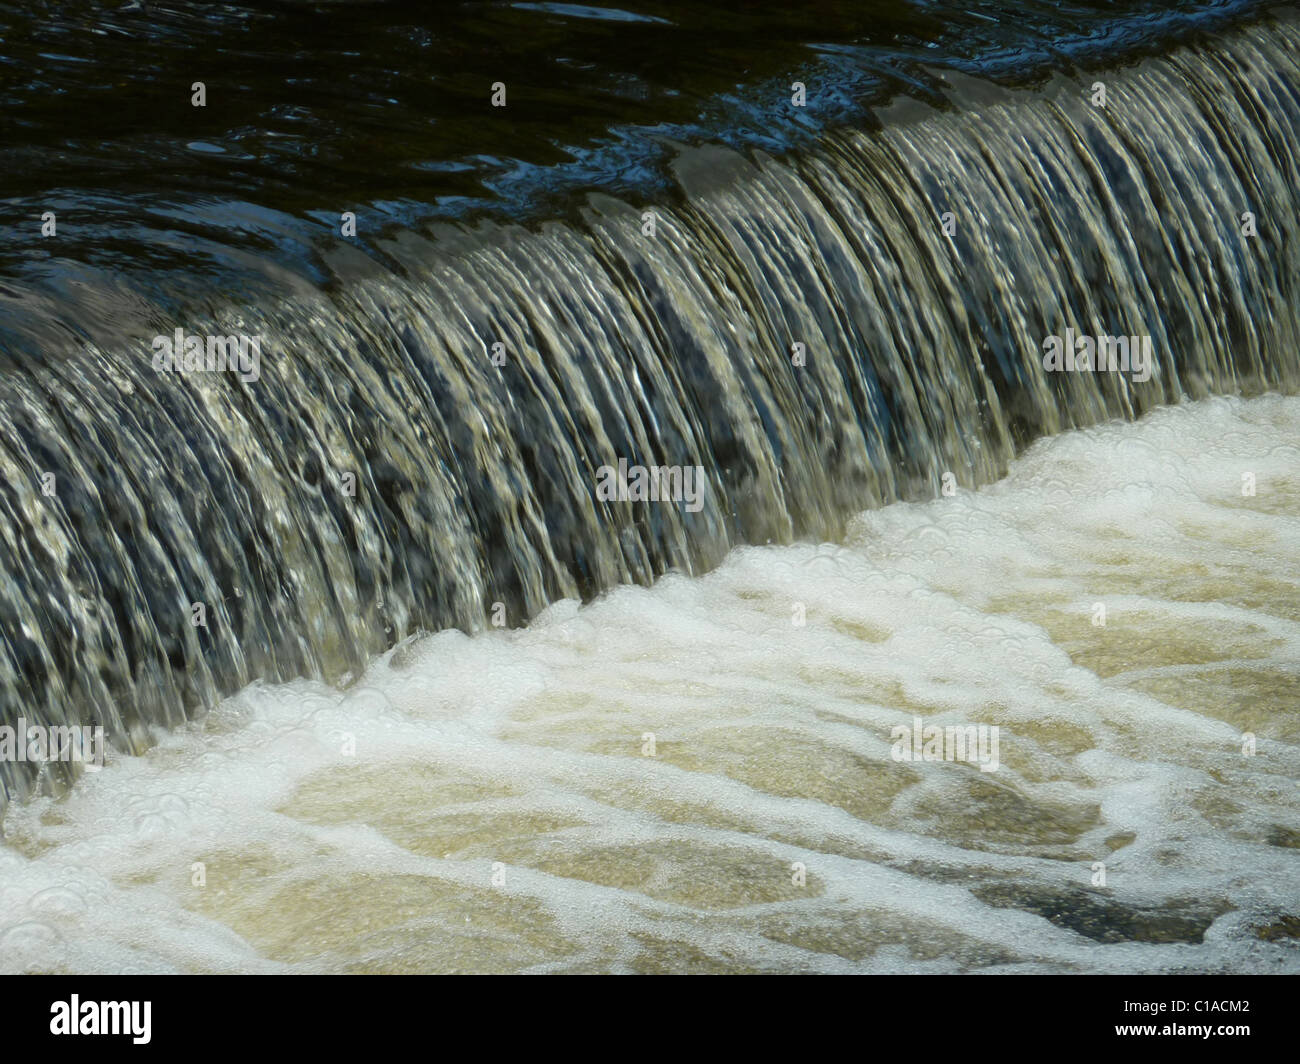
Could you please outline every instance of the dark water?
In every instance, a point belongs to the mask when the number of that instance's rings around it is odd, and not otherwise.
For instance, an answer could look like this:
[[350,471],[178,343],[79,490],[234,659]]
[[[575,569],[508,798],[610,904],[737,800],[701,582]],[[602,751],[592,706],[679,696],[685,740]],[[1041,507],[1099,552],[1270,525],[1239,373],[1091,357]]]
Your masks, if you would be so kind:
[[[720,142],[777,151],[803,143],[829,124],[868,122],[867,108],[900,95],[942,103],[947,93],[938,73],[948,68],[1020,85],[1084,64],[1159,53],[1266,7],[1250,0],[1055,3],[839,2],[586,5],[551,3],[274,2],[250,4],[106,2],[0,4],[0,143],[5,153],[0,198],[0,270],[39,277],[58,270],[60,257],[114,270],[204,272],[225,285],[248,267],[232,249],[248,249],[322,276],[312,243],[336,230],[340,211],[360,212],[358,243],[365,245],[388,224],[488,210],[533,217],[562,215],[584,189],[643,196],[672,190],[668,167],[676,143]],[[40,240],[38,220],[45,210],[57,211],[62,231],[57,249]],[[789,106],[793,80],[807,84],[806,108]],[[507,84],[507,107],[491,107],[492,84]],[[191,106],[191,84],[207,85],[206,107]]]
[[[554,5],[463,5],[431,17],[413,4],[3,7],[5,234],[0,310],[0,720],[103,722],[128,747],[254,680],[344,675],[415,630],[484,627],[496,603],[516,626],[559,597],[589,597],[614,584],[712,568],[733,545],[840,537],[848,514],[896,499],[937,494],[944,472],[967,485],[995,479],[1019,446],[1040,435],[1211,393],[1295,388],[1300,374],[1300,33],[1290,16],[1233,5],[1017,5],[1013,18],[981,6],[812,4],[792,14],[740,5],[688,12],[655,4],[621,12]],[[1157,363],[1150,381],[1043,373],[1042,337],[1073,325],[1153,337]],[[176,330],[261,335],[259,380],[155,373],[149,341]],[[594,470],[618,462],[702,466],[709,488],[700,512],[597,500]],[[333,236],[341,210],[358,212],[358,239]],[[789,82],[809,84],[809,108],[789,107]],[[507,82],[508,107],[490,108],[492,81]],[[1241,212],[1260,216],[1259,237],[1242,238]],[[1088,100],[1097,76],[1110,90],[1106,109]],[[208,107],[189,106],[194,80],[206,81]],[[42,211],[57,213],[58,236],[40,237]]]

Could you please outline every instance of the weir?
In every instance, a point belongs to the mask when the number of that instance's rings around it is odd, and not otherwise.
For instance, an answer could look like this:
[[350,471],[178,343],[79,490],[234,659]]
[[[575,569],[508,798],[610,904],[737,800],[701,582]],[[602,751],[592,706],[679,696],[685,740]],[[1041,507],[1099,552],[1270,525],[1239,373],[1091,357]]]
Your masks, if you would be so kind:
[[[333,277],[320,285],[268,266],[263,286],[243,294],[70,285],[58,297],[24,280],[0,288],[0,724],[103,726],[118,749],[141,749],[153,728],[176,726],[254,680],[345,679],[374,655],[419,630],[484,628],[497,601],[519,626],[549,603],[676,571],[705,572],[736,545],[839,538],[853,513],[899,499],[936,496],[946,471],[964,488],[996,479],[1019,447],[1039,436],[1217,393],[1295,392],[1300,379],[1300,32],[1292,19],[1269,19],[1159,59],[1022,92],[961,83],[948,110],[909,107],[881,116],[880,128],[828,132],[816,148],[782,159],[715,148],[685,149],[675,165],[680,194],[671,202],[629,204],[594,195],[570,218],[529,227],[490,223],[388,232],[372,259],[342,240],[326,253]],[[1150,336],[1156,362],[1146,383],[1113,373],[1044,373],[1043,339],[1076,324],[1099,335]],[[260,378],[154,372],[150,340],[175,334],[261,336]],[[597,498],[596,471],[620,463],[704,469],[701,509]],[[27,765],[1,764],[10,797],[35,784]],[[1106,83],[1106,107],[1091,103],[1092,82]]]

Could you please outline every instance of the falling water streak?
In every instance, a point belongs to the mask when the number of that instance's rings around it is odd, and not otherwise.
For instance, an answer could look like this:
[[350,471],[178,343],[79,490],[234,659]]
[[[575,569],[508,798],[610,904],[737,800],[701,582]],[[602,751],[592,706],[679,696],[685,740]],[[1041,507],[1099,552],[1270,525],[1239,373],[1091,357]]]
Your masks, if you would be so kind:
[[[13,351],[0,351],[0,632],[0,721],[105,723],[115,743],[130,749],[250,681],[355,674],[367,659],[416,630],[483,627],[495,601],[517,625],[556,599],[713,567],[734,544],[839,538],[849,514],[897,499],[935,495],[945,470],[967,485],[997,478],[1018,446],[1037,436],[1216,392],[1295,391],[1300,369],[1297,131],[1300,127],[1300,29],[1282,20],[1106,78],[1108,107],[1092,106],[1087,84],[1060,78],[1038,95],[956,85],[957,109],[894,118],[878,133],[833,133],[818,152],[784,161],[709,148],[686,151],[677,166],[683,202],[655,207],[655,236],[643,236],[643,210],[597,196],[571,223],[401,232],[380,243],[384,265],[343,244],[322,251],[339,280],[324,290],[267,265],[268,299],[235,308],[213,292],[185,296],[186,319],[111,282],[52,294],[0,286]],[[1042,338],[1070,326],[1106,334],[1151,334],[1159,363],[1150,382],[1042,371]],[[157,375],[150,365],[150,337],[184,331],[262,335],[262,378]],[[616,462],[704,467],[709,486],[702,511],[595,500],[595,471]],[[1242,238],[1238,218],[1247,209],[1259,216],[1259,237]],[[6,763],[3,782],[21,793],[32,782]],[[207,604],[207,628],[190,624],[191,603]],[[791,365],[794,343],[805,345],[807,366]],[[950,238],[937,221],[948,210],[957,220]],[[45,472],[56,474],[56,494],[41,493]],[[505,366],[490,360],[493,343],[505,344]],[[356,474],[357,496],[345,494],[343,473]]]

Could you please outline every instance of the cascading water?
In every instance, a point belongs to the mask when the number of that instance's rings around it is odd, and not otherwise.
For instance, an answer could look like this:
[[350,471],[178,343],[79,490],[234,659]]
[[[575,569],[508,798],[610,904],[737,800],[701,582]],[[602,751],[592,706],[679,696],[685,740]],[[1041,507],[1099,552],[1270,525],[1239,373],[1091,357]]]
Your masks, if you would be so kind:
[[[1191,49],[1110,78],[1108,107],[1093,106],[1086,85],[1062,78],[1034,97],[959,88],[966,107],[891,121],[878,133],[835,133],[817,150],[782,161],[715,148],[684,151],[677,165],[683,201],[645,209],[595,197],[575,223],[406,232],[377,241],[386,269],[339,244],[328,253],[338,281],[319,287],[270,274],[258,299],[232,306],[224,296],[69,288],[62,302],[15,284],[2,291],[7,369],[0,379],[5,577],[0,586],[0,692],[7,722],[105,724],[114,742],[136,749],[152,724],[173,725],[253,680],[342,676],[414,631],[484,627],[496,602],[515,626],[554,600],[715,566],[732,546],[840,537],[847,517],[868,506],[935,494],[945,471],[968,487],[998,477],[1018,443],[1191,396],[1294,387],[1300,374],[1300,188],[1297,26],[1285,20],[1248,28],[1214,51]],[[1151,336],[1157,363],[1145,384],[1114,374],[1045,374],[1042,339],[1068,327]],[[150,342],[175,331],[261,336],[262,369],[256,382],[155,372]],[[596,499],[596,471],[619,462],[703,467],[706,490],[699,513]],[[1258,215],[1259,237],[1242,237],[1240,217]],[[110,339],[83,324],[112,319]],[[191,624],[194,603],[204,604],[207,625]]]
[[[1296,613],[1300,308],[1300,22],[1278,12],[1154,57],[1016,88],[943,70],[947,105],[904,100],[782,151],[716,143],[672,146],[672,189],[649,197],[593,192],[543,222],[425,219],[319,241],[276,205],[231,218],[224,200],[154,204],[138,232],[96,232],[81,262],[33,260],[0,286],[0,726],[105,725],[111,764],[69,789],[72,764],[0,761],[4,842],[0,849],[0,971],[1295,970],[1299,617]],[[891,758],[890,730],[922,723],[1002,725],[998,771]],[[1069,332],[1150,340],[1150,372],[1048,372],[1044,341]],[[192,336],[259,337],[255,373],[158,371],[156,340]],[[602,497],[601,470],[620,464],[702,470],[699,507]],[[164,266],[169,243],[217,266],[200,284]],[[117,240],[135,256],[131,271],[103,265]],[[204,225],[255,235],[219,246]]]

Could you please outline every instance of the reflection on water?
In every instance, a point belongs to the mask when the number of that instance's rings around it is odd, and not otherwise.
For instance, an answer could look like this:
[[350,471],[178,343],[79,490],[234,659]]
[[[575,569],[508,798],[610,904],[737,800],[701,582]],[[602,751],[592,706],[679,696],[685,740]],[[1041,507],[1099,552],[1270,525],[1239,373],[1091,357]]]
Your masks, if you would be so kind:
[[[417,2],[123,3],[119,0],[32,5],[3,0],[0,5],[0,97],[4,102],[4,172],[0,192],[0,271],[38,275],[47,254],[132,272],[212,270],[217,248],[245,248],[309,270],[311,243],[337,228],[340,211],[361,211],[363,243],[388,224],[491,207],[536,217],[566,212],[575,192],[593,188],[636,197],[667,190],[671,142],[719,141],[778,150],[804,141],[829,123],[862,120],[862,107],[901,95],[942,102],[938,71],[952,68],[1016,83],[1103,58],[1160,52],[1267,5],[1254,0],[1211,0],[1055,3],[1019,0],[1011,14],[1003,3],[840,2],[675,4],[645,0],[616,7],[473,1],[436,7]],[[38,218],[51,209],[65,226],[56,251],[40,239]],[[805,109],[790,108],[790,83],[799,78],[810,86]],[[507,84],[507,108],[489,106],[493,84]],[[206,106],[190,105],[195,81],[206,85]]]

